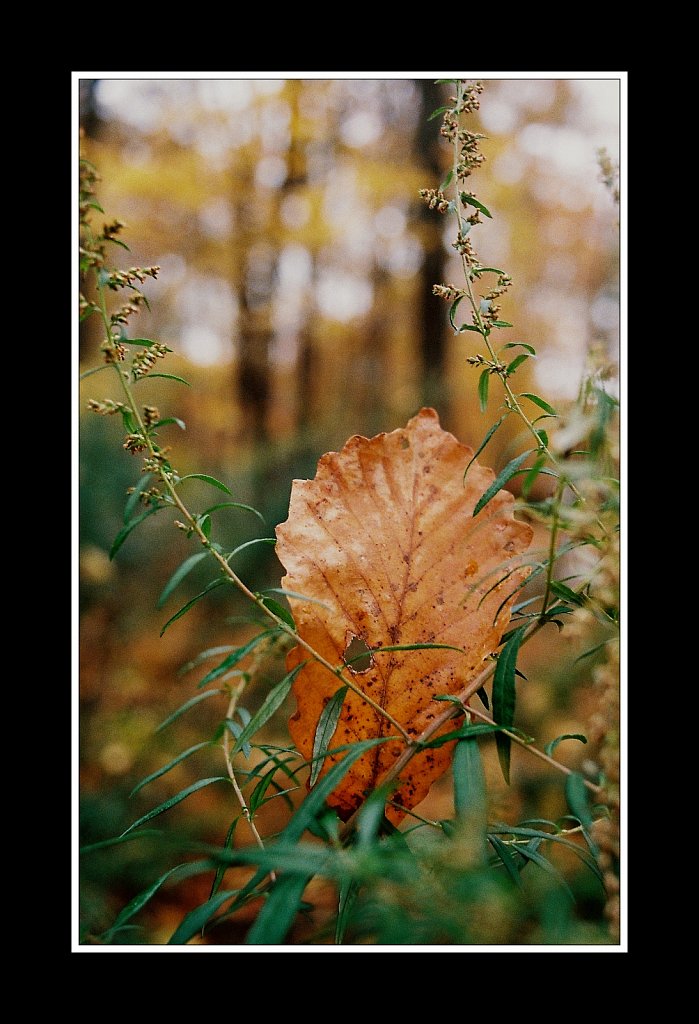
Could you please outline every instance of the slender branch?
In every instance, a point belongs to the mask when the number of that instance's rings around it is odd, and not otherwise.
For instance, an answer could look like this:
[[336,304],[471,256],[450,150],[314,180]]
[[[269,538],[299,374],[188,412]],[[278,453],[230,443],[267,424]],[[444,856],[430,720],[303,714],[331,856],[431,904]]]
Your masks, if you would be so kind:
[[545,616],[547,610],[553,579],[554,566],[556,561],[556,543],[560,522],[559,513],[563,490],[565,485],[563,481],[559,481],[556,488],[555,499],[555,511],[553,517],[553,521],[550,530],[550,536],[545,589],[542,602],[541,617]]
[[[265,845],[257,829],[246,801],[236,777],[230,754],[230,731],[226,725],[223,737],[223,748],[225,761],[228,774],[240,805],[243,816],[247,822],[259,847],[264,850]],[[232,691],[226,714],[226,720],[233,718],[239,697],[244,687],[244,683],[240,682]],[[270,872],[271,879],[275,879],[274,872]]]
[[[562,764],[533,745],[528,743],[516,734],[506,730],[502,730],[503,735],[507,736],[513,741],[540,759],[561,772],[567,775],[575,774],[573,770]],[[487,714],[470,706],[468,712],[483,721],[489,724],[496,725],[495,720]],[[600,787],[584,779],[585,786],[596,795],[600,795],[603,791]]]

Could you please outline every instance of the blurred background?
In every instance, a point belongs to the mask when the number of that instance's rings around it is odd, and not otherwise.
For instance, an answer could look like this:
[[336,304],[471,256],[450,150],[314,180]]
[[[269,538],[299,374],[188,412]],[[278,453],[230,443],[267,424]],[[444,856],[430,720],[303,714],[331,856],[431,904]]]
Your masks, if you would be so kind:
[[[317,458],[353,435],[396,429],[424,404],[436,407],[444,427],[475,448],[498,415],[496,399],[482,415],[476,393],[477,372],[464,361],[477,350],[471,333],[455,337],[447,321],[448,304],[432,296],[432,284],[463,282],[453,248],[454,222],[427,209],[417,190],[438,187],[449,167],[450,151],[430,113],[448,100],[449,88],[426,78],[249,80],[104,78],[79,80],[81,151],[102,175],[97,195],[108,219],[123,219],[130,255],[114,249],[118,266],[161,265],[159,279],[143,286],[152,307],[132,322],[130,334],[163,341],[175,351],[159,369],[186,377],[192,388],[165,380],[140,383],[139,398],[186,422],[186,433],[171,426],[172,460],[178,471],[212,473],[265,516],[267,529],[245,512],[216,512],[215,537],[227,548],[272,531],[287,513],[291,480],[314,476]],[[82,385],[80,435],[80,731],[82,843],[114,837],[139,815],[197,778],[222,772],[220,751],[204,750],[130,800],[128,794],[138,780],[212,732],[223,711],[210,700],[156,736],[156,725],[195,692],[198,675],[177,672],[204,648],[240,641],[255,631],[247,608],[222,587],[159,637],[164,620],[214,576],[200,564],[162,610],[155,603],[170,574],[194,549],[163,512],[131,534],[113,562],[107,552],[120,527],[127,489],[140,479],[138,462],[122,449],[120,423],[84,412],[89,398],[117,397],[104,373]],[[575,398],[591,347],[619,361],[619,211],[599,177],[598,148],[618,159],[620,91],[618,79],[486,80],[479,113],[471,119],[487,161],[468,184],[493,215],[470,236],[483,263],[505,269],[515,282],[503,301],[503,317],[516,325],[503,340],[527,341],[539,352],[518,371],[517,384],[564,408]],[[594,707],[588,661],[576,664],[573,641],[567,661],[543,636],[522,652],[528,681],[518,690],[518,723],[543,742],[565,732],[583,732]],[[100,934],[129,899],[175,862],[161,844],[145,840],[92,854],[81,867],[83,936]],[[561,784],[523,752],[513,750],[513,786],[505,788],[488,741],[483,746],[493,801],[491,817],[513,822],[530,813],[554,818],[566,812]],[[221,843],[232,815],[226,787],[211,786],[170,812],[165,826],[175,834]],[[186,910],[207,897],[209,883],[195,880],[162,893],[138,920],[144,927],[129,942],[164,942]],[[238,569],[252,589],[277,585],[282,571],[271,548],[254,546],[239,555]],[[263,659],[243,702],[253,712],[284,670],[281,657]],[[489,445],[482,462],[498,467],[520,449],[519,431],[510,420]],[[82,324],[78,346],[81,372],[100,363],[97,316]],[[427,814],[449,816],[450,786],[434,786]],[[187,495],[196,510],[218,499],[206,485],[191,481]],[[580,769],[590,749],[569,742],[558,756]],[[262,832],[280,827],[273,802],[261,815]],[[269,735],[287,743],[283,713]],[[237,942],[242,934],[233,927],[220,941]]]

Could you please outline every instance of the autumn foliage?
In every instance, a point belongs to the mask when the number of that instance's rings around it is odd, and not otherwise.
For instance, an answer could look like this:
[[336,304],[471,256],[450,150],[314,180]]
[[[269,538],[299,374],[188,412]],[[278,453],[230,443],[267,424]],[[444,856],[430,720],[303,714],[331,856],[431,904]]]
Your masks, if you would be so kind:
[[[473,460],[473,451],[441,428],[435,410],[424,408],[404,428],[369,439],[355,435],[341,451],[322,456],[315,479],[293,483],[288,520],[277,528],[277,553],[287,571],[282,585],[313,600],[299,602],[295,614],[299,634],[331,663],[342,664],[353,638],[360,638],[373,653],[368,668],[347,667],[359,687],[403,726],[410,738],[417,738],[442,709],[434,697],[460,692],[495,651],[510,620],[511,594],[528,570],[514,568],[531,541],[531,527],[514,519],[512,494],[501,489],[474,518],[474,508],[495,477],[492,471]],[[316,661],[308,660],[293,684],[298,707],[290,722],[291,737],[305,757],[312,757],[314,733],[321,713],[338,688],[338,680]],[[346,819],[375,788],[406,746],[400,738],[367,751],[346,775],[329,800]],[[409,810],[422,800],[432,784],[449,766],[453,743],[417,754],[403,771],[394,800]],[[374,737],[395,735],[395,727],[352,691],[346,695],[332,747]],[[452,647],[380,652],[383,647],[439,643]],[[289,669],[304,661],[304,650],[298,646],[288,656]],[[390,806],[386,815],[395,823],[403,817],[403,812]],[[323,772],[343,754],[328,757]]]

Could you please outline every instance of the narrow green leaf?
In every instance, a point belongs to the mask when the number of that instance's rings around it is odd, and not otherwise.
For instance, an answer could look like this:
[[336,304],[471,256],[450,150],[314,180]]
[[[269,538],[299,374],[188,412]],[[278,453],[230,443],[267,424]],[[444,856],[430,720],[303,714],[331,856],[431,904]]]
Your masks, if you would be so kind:
[[307,663],[304,661],[287,674],[267,695],[258,711],[254,714],[237,739],[230,756],[237,754],[242,748],[267,722],[275,713],[287,697],[296,676]]
[[564,889],[574,904],[575,899],[570,888],[559,871],[541,854],[528,845],[526,846],[517,846],[517,852],[518,854],[535,863],[548,873],[554,877]]
[[508,463],[481,497],[475,507],[473,513],[474,518],[498,492],[517,472],[524,461],[532,454],[535,449],[525,451],[525,452],[517,456]]
[[509,342],[502,346],[503,350],[512,348],[517,347],[521,347],[525,349],[531,356],[536,356],[536,352],[535,348],[531,345],[526,343],[518,342]]
[[397,736],[376,738],[338,747],[333,752],[347,750],[346,755],[338,763],[334,764],[323,778],[319,779],[281,834],[280,840],[292,844],[297,842],[325,805],[325,800],[341,781],[352,766],[364,753],[375,746],[397,739]]
[[484,369],[479,377],[478,388],[478,392],[480,408],[483,413],[487,410],[489,386],[490,373],[488,369]]
[[153,426],[154,429],[167,425],[177,425],[182,431],[186,431],[186,425],[184,421],[177,417],[170,417],[157,421]]
[[200,780],[189,786],[142,816],[129,826],[121,835],[125,836],[140,825],[165,812],[181,802],[195,792],[215,782],[220,781],[229,782],[230,780],[226,776],[213,777]]
[[180,754],[167,764],[154,772],[142,780],[134,787],[129,795],[131,797],[151,782],[167,773],[178,764],[200,749],[211,745],[211,741],[207,740],[199,743],[189,748]]
[[326,603],[316,598],[315,598],[279,587],[272,587],[260,592],[264,594],[273,593],[277,593],[282,595],[289,599],[296,599],[319,605],[327,610],[331,610],[330,606]]
[[[227,864],[220,863],[217,868],[211,887],[209,901],[215,896],[219,889],[227,868]],[[241,819],[239,814],[232,821],[227,832],[222,848],[224,852],[231,848],[237,823]]]
[[147,488],[154,474],[148,473],[140,480],[126,501],[123,517],[123,523],[127,526],[135,509],[139,505],[141,493]]
[[[488,209],[479,201],[473,196],[463,192],[459,195],[464,206],[471,206],[477,209],[487,217],[492,219],[492,215]],[[483,268],[484,270],[489,268]]]
[[294,920],[301,904],[303,893],[312,876],[284,874],[278,878],[246,937],[245,944],[273,945],[282,943]]
[[441,84],[456,84],[458,80],[456,79],[439,79],[434,81],[434,84],[440,85]]
[[126,345],[150,348],[155,344],[159,344],[157,342],[151,339],[143,338],[138,338],[130,339],[122,335],[119,339],[119,343]]
[[[176,874],[182,874],[182,867],[195,867],[199,873],[203,869],[200,863],[193,865],[179,865],[167,871],[146,889],[129,902],[119,914],[105,936],[105,940],[109,943],[111,936],[142,909],[158,891],[166,881]],[[189,874],[194,873],[190,870]]]
[[490,326],[500,328],[509,328],[513,326],[513,324],[509,322],[501,320],[493,321]]
[[309,784],[311,789],[315,784],[322,770],[325,760],[325,755],[339,720],[346,694],[349,688],[346,684],[338,689],[325,706],[319,718],[315,733],[312,752],[313,764]]
[[593,655],[604,647],[609,643],[611,638],[609,638],[591,648],[576,658],[575,661],[577,662],[582,660]]
[[178,485],[183,482],[190,479],[195,479],[203,481],[232,496],[232,493],[226,485],[214,477],[206,474],[193,473],[180,477],[177,481]]
[[226,508],[235,508],[250,512],[257,516],[266,527],[267,525],[265,519],[259,511],[253,507],[239,502],[221,502],[209,507],[205,510],[204,514],[210,514],[211,512]]
[[546,744],[544,748],[545,753],[549,756],[553,756],[554,751],[561,741],[569,739],[574,739],[586,744],[588,739],[582,734],[563,734]]
[[[410,644],[389,645],[384,647],[370,648],[371,655],[401,651],[409,651],[427,649],[438,649],[451,650],[463,654],[467,653],[463,649],[452,645],[437,643],[416,643]],[[366,656],[363,654],[355,658],[349,660],[354,661]]]
[[537,395],[530,393],[522,393],[519,397],[527,398],[549,415],[554,416],[558,416],[554,408]]
[[450,307],[448,317],[449,315],[449,321],[454,331],[458,333],[459,329],[455,323],[454,317],[459,305],[465,296],[460,294],[453,302]]
[[226,561],[229,563],[234,556],[245,549],[255,545],[261,544],[276,545],[276,538],[257,538],[252,540],[242,543],[226,556]]
[[178,675],[184,675],[200,665],[205,661],[222,654],[226,654],[234,650],[236,646],[230,645],[222,645],[206,649],[178,670]]
[[478,269],[477,273],[479,277],[482,273],[491,272],[500,275],[505,275],[505,271],[501,269],[492,267],[482,267]]
[[536,433],[540,440],[541,444],[544,448],[547,448],[549,444],[549,440],[548,433],[543,429],[537,429]]
[[206,538],[209,539],[210,537],[212,525],[211,518],[208,514],[203,514],[197,517],[197,522],[199,527]]
[[485,821],[487,803],[485,778],[478,741],[474,738],[465,738],[458,741],[454,750],[452,766],[454,785],[454,804],[457,818],[466,816],[472,818]]
[[507,367],[507,375],[513,375],[517,368],[530,358],[529,354],[525,353],[517,355]]
[[[493,700],[493,715],[499,725],[509,728],[513,725],[516,693],[515,688],[515,671],[518,652],[526,627],[520,627],[511,636],[499,654],[493,684],[492,696]],[[498,756],[505,781],[509,786],[510,780],[510,755],[511,741],[508,736],[498,733],[496,739]]]
[[258,596],[266,608],[288,625],[292,629],[296,632],[296,624],[290,611],[272,598],[264,597],[258,594]]
[[512,854],[504,842],[494,835],[488,834],[487,838],[490,843],[503,864],[509,876],[518,888],[522,888],[522,883],[521,878]]
[[90,376],[99,372],[110,368],[112,364],[104,364],[97,367],[94,367],[80,374],[79,378],[81,381],[85,379]]
[[573,773],[566,778],[565,792],[568,805],[573,815],[578,818],[581,824],[589,828],[592,824],[592,818],[589,803],[587,789],[583,777],[578,773]]
[[277,627],[262,631],[247,642],[234,650],[217,666],[206,674],[199,683],[197,688],[200,689],[209,683],[220,677],[230,669],[234,667],[256,647],[261,642],[277,632]]
[[453,108],[448,105],[437,107],[427,119],[428,122],[449,110]]
[[109,554],[109,559],[112,560],[115,555],[134,528],[141,524],[145,519],[159,511],[159,507],[151,507],[144,512],[137,516],[128,523],[119,531],[112,544]]
[[99,307],[93,305],[88,308],[81,314],[79,318],[79,322],[81,323],[92,315],[100,312]]
[[468,471],[473,463],[484,449],[496,431],[506,418],[509,413],[505,413],[494,425],[490,427],[479,447],[467,465],[462,479],[465,481]]
[[191,571],[200,562],[208,556],[208,551],[201,551],[189,557],[177,568],[168,581],[162,591],[157,601],[157,607],[162,608],[168,598],[182,581]]
[[203,929],[213,915],[229,900],[238,895],[239,890],[228,890],[230,891],[219,892],[205,903],[195,908],[187,914],[169,940],[167,944],[184,945]]
[[588,603],[588,598],[583,593],[578,593],[558,580],[551,581],[551,590],[559,597],[573,604],[577,607],[581,607]]
[[475,325],[464,324],[458,329],[459,333],[469,331],[478,333],[483,336],[487,334],[488,330],[486,328],[485,332]]
[[336,921],[335,934],[335,944],[339,945],[343,943],[352,909],[359,892],[359,884],[353,879],[346,879],[341,882],[339,892],[338,913]]
[[145,829],[138,833],[125,836],[120,836],[100,841],[81,847],[79,851],[80,855],[88,854],[137,839],[161,836],[163,830],[155,829]]
[[[453,178],[453,170],[450,169],[447,173],[444,179],[441,183],[438,190],[443,192],[448,187],[451,182]],[[448,107],[444,109],[449,109]]]
[[168,379],[176,381],[186,385],[186,386],[191,387],[192,385],[186,380],[180,376],[168,373],[148,373],[148,379],[159,378]]
[[540,454],[535,461],[533,465],[526,475],[522,485],[522,496],[524,500],[528,500],[530,492],[546,461],[546,454]]
[[188,700],[171,714],[162,722],[158,725],[154,732],[158,733],[164,729],[190,709],[202,701],[216,695],[223,693],[225,691],[218,689],[213,689],[196,695]]
[[487,692],[483,686],[476,691],[477,695],[483,704],[487,711],[490,707],[489,699]]
[[160,632],[161,638],[166,630],[176,621],[184,615],[202,598],[214,589],[228,582],[226,578],[217,578],[210,583],[198,594],[183,606],[165,623]]

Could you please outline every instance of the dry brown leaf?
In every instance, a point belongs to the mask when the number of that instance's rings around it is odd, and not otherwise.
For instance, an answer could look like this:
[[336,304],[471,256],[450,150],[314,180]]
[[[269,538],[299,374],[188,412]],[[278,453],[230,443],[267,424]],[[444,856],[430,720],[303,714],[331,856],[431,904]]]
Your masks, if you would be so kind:
[[[472,509],[494,478],[493,471],[474,462],[463,484],[463,474],[474,452],[441,428],[436,411],[424,408],[403,428],[370,439],[354,435],[340,452],[322,456],[314,480],[293,482],[288,520],[277,528],[277,555],[287,571],[282,586],[324,604],[293,600],[299,635],[333,665],[341,665],[349,644],[357,636],[372,650],[402,644],[437,643],[458,646],[463,652],[435,649],[373,654],[371,666],[362,672],[345,667],[344,674],[398,721],[413,739],[445,708],[434,695],[458,693],[484,666],[484,660],[496,650],[510,619],[510,599],[493,622],[497,609],[529,570],[519,567],[478,606],[483,594],[513,566],[532,540],[531,528],[513,518],[513,496],[502,489],[474,519]],[[294,680],[297,711],[289,720],[292,739],[304,757],[311,757],[317,723],[325,705],[341,684],[329,670],[311,658]],[[356,762],[329,800],[344,820],[357,809],[406,747],[403,739],[376,746]],[[451,762],[453,743],[418,753],[402,771],[394,800],[409,809],[417,805]],[[357,695],[349,690],[330,747],[373,737],[397,735],[395,727]],[[289,670],[310,655],[299,646],[288,654]],[[404,814],[389,805],[387,815],[395,824]],[[342,754],[325,759],[324,774]]]

